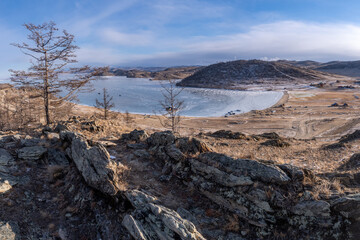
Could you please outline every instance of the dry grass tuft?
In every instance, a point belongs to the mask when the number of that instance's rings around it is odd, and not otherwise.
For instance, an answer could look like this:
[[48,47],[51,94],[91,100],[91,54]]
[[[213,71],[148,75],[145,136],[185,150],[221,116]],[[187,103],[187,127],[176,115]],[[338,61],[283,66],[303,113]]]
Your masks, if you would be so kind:
[[344,187],[343,187],[338,179],[334,179],[336,180],[333,180],[331,184],[333,189],[335,190],[340,194],[344,194]]
[[314,186],[313,191],[313,197],[318,200],[319,199],[323,197],[328,198],[329,198],[332,192],[331,193],[331,188],[332,184],[328,181],[324,180],[320,180],[317,184],[317,185]]

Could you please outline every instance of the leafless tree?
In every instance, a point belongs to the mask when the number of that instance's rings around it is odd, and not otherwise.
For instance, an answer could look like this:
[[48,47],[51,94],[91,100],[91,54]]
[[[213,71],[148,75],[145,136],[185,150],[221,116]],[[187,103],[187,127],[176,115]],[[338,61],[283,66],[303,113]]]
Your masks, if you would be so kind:
[[28,129],[30,124],[36,122],[36,116],[38,112],[37,106],[40,105],[32,101],[31,96],[33,92],[23,88],[15,90],[11,89],[2,91],[2,95],[0,109],[0,126],[2,130],[16,129],[20,129],[24,130]]
[[133,119],[133,118],[128,111],[127,109],[125,112],[124,119],[126,123],[127,124],[131,124]]
[[25,28],[30,32],[27,38],[29,43],[23,43],[19,44],[13,43],[12,45],[18,47],[23,53],[31,58],[31,66],[27,71],[9,70],[12,74],[11,80],[18,86],[31,87],[40,91],[37,97],[42,98],[46,122],[48,125],[51,121],[50,113],[58,107],[62,106],[65,101],[73,100],[80,90],[90,90],[90,81],[99,69],[92,70],[87,66],[79,68],[68,68],[66,72],[71,74],[64,75],[59,76],[66,71],[64,69],[68,64],[77,62],[74,52],[78,48],[74,43],[74,36],[65,30],[59,31],[54,22],[50,22],[39,25],[29,24],[24,24]]
[[162,116],[166,119],[158,118],[160,119],[160,123],[165,127],[170,129],[174,133],[178,133],[180,125],[181,118],[180,111],[182,110],[184,103],[184,101],[180,101],[179,98],[180,93],[182,92],[184,88],[176,87],[176,81],[174,80],[168,80],[169,84],[170,85],[166,85],[162,84],[162,89],[163,99],[160,103],[162,108]]
[[113,102],[113,97],[108,94],[106,88],[103,88],[103,97],[102,101],[98,101],[100,100],[96,99],[96,104],[95,106],[98,108],[102,108],[104,111],[104,119],[106,120],[108,116],[108,111],[116,105]]

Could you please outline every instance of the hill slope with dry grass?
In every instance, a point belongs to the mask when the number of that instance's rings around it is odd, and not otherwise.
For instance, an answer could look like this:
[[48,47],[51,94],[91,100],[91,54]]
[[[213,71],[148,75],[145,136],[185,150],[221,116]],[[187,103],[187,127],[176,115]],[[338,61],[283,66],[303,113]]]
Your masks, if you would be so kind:
[[198,71],[192,75],[184,79],[178,84],[179,86],[194,87],[226,88],[232,88],[239,84],[251,84],[258,83],[261,81],[266,81],[274,84],[286,82],[293,84],[300,81],[305,81],[310,82],[325,79],[331,75],[309,69],[301,68],[291,65],[285,63],[256,60],[240,60],[238,61],[224,62],[210,65]]

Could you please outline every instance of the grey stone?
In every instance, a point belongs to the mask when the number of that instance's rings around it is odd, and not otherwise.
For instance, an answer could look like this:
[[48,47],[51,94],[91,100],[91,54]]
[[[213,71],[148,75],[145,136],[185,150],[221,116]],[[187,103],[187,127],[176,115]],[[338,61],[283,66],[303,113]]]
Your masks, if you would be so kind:
[[148,145],[151,146],[165,146],[171,144],[173,144],[175,141],[175,137],[171,131],[166,131],[162,132],[156,132],[151,135],[147,140]]
[[0,221],[0,240],[15,240],[20,239],[19,233],[19,229],[17,224],[13,222],[8,222]]
[[92,144],[88,142],[86,138],[80,134],[75,133],[67,131],[60,132],[60,137],[62,141],[70,143],[69,151],[67,151],[73,161],[82,175],[87,184],[105,194],[112,196],[116,195],[119,190],[118,183],[118,177],[116,173],[119,166],[111,159],[109,154],[105,147],[100,144]]
[[132,149],[143,149],[147,148],[147,145],[143,143],[137,143],[133,144],[127,144],[127,148]]
[[128,140],[138,142],[142,142],[144,141],[149,137],[147,133],[143,130],[138,130],[136,129],[131,132],[127,134],[123,134],[121,138],[123,140]]
[[154,197],[138,190],[130,190],[124,194],[136,209],[134,210],[135,214],[127,215],[123,220],[122,224],[135,239],[176,239],[176,235],[180,237],[180,239],[187,240],[206,240],[197,230],[193,223],[183,218],[175,211],[162,206],[156,203],[157,199]]
[[21,139],[20,142],[21,146],[24,147],[30,147],[37,146],[42,142],[44,142],[41,139],[37,138],[32,138],[30,139]]
[[69,162],[64,152],[61,151],[56,149],[51,148],[49,149],[48,150],[48,163],[51,165],[55,165],[68,166],[69,164]]
[[191,167],[194,172],[206,176],[206,178],[210,178],[217,183],[223,185],[223,186],[232,187],[245,185],[249,185],[253,184],[253,182],[250,177],[246,176],[236,176],[231,173],[230,174],[222,171],[215,167],[205,164],[194,159],[190,159]]
[[241,176],[246,175],[250,177],[254,180],[260,180],[264,182],[269,182],[282,184],[286,183],[290,181],[290,179],[284,171],[277,167],[273,165],[268,165],[258,162],[254,160],[236,159],[231,158],[225,155],[216,153],[204,153],[200,155],[198,160],[208,165],[219,166],[219,169],[232,174],[236,176]]
[[130,215],[125,215],[125,216],[123,219],[122,224],[128,231],[133,238],[137,240],[148,240],[148,238],[146,236],[145,231],[140,223],[136,220]]
[[14,164],[14,159],[11,154],[10,154],[4,149],[0,148],[0,166],[8,166]]
[[358,221],[360,221],[360,194],[351,194],[344,197],[340,198],[339,198],[331,202],[332,209],[337,212],[346,217]]
[[18,150],[18,158],[20,158],[26,160],[38,160],[43,157],[43,155],[47,152],[47,148],[40,146],[35,146],[31,147],[24,147]]
[[134,155],[139,158],[144,159],[150,159],[151,157],[151,156],[146,150],[142,149],[138,150],[137,150],[133,152]]
[[126,197],[135,208],[137,208],[142,206],[145,204],[150,203],[154,203],[158,201],[159,200],[155,197],[149,194],[142,191],[136,190],[129,190],[124,193]]
[[185,159],[185,155],[174,145],[176,144],[170,144],[165,147],[166,154],[172,159],[176,161],[181,161]]
[[282,165],[277,165],[277,166],[290,176],[292,180],[303,181],[304,179],[304,172],[299,168],[295,166],[288,164],[280,164]]
[[195,138],[177,138],[175,142],[177,148],[179,148],[183,153],[188,154],[194,154],[198,153],[211,152],[212,150],[210,146],[209,146],[205,143]]
[[183,218],[194,223],[195,224],[199,223],[198,222],[194,215],[192,214],[187,210],[181,207],[180,206],[177,210],[177,213]]
[[313,217],[329,217],[330,215],[330,204],[327,202],[322,200],[314,201],[316,200],[312,201],[303,201],[298,203],[294,206],[291,209],[292,212],[298,215],[301,215]]

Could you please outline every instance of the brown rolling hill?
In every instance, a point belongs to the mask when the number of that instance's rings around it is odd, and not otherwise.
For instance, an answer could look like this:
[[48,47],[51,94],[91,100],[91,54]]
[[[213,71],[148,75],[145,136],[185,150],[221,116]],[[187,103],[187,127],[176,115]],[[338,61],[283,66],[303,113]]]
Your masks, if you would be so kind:
[[112,76],[125,76],[129,78],[150,78],[154,80],[182,79],[185,78],[193,74],[197,71],[204,67],[194,66],[187,66],[186,67],[182,67],[160,68],[147,68],[131,69],[115,68],[111,68],[108,72],[103,74],[103,75]]
[[294,83],[295,81],[302,82],[311,82],[323,80],[332,75],[330,74],[302,67],[297,67],[293,65],[286,63],[270,61],[254,60],[239,60],[237,61],[223,62],[211,65],[208,66],[199,70],[192,75],[184,79],[178,84],[179,86],[194,87],[226,88],[235,87],[240,84],[250,84],[262,82],[270,82],[275,84],[280,83],[285,83],[291,81]]

